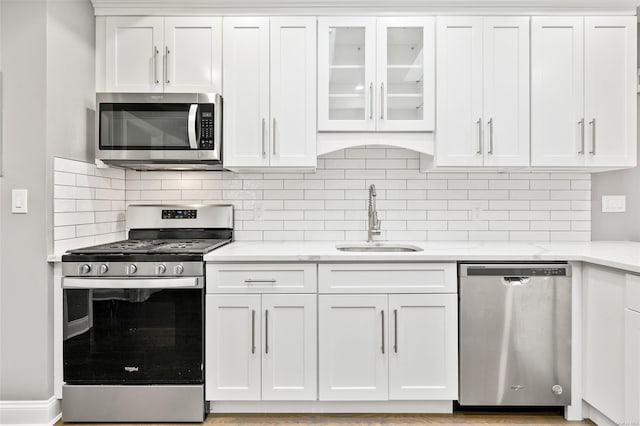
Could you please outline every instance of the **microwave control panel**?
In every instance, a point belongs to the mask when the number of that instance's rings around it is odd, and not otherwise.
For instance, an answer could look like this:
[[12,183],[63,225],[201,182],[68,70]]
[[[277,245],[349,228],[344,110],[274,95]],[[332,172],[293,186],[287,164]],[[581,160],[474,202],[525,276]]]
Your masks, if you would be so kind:
[[214,149],[214,104],[200,104],[199,108],[200,114],[200,136],[199,141],[200,149]]

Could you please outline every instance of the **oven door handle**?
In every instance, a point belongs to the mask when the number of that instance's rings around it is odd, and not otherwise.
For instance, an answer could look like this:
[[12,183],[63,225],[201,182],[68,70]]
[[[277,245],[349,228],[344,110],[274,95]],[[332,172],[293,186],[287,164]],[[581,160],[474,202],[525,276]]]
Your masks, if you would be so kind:
[[196,121],[199,104],[191,104],[188,115],[188,138],[189,144],[191,149],[198,149],[197,131],[196,127],[197,119]]
[[85,278],[63,277],[62,284],[62,289],[71,289],[75,288],[80,289],[170,289],[193,288],[203,288],[203,281],[202,277],[159,278],[125,278],[121,279],[115,278]]

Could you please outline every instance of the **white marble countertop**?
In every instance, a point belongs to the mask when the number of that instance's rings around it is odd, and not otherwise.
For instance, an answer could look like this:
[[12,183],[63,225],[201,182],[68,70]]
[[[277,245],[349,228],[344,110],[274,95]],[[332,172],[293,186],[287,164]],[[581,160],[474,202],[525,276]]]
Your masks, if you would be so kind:
[[344,252],[336,249],[336,245],[362,244],[362,242],[348,242],[252,241],[239,241],[219,248],[205,255],[205,261],[222,263],[227,262],[376,262],[459,261],[582,261],[634,272],[640,274],[640,243],[623,241],[601,242],[493,242],[459,241],[446,242],[392,241],[384,243],[416,245],[424,250],[417,252]]

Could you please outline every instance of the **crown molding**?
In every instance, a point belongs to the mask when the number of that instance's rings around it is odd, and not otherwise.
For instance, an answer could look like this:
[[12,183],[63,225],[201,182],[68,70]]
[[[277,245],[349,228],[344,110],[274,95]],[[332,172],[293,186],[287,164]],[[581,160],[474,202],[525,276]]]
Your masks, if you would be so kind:
[[515,14],[522,15],[545,14],[604,14],[635,15],[637,8],[640,4],[640,0],[91,0],[97,15],[187,15],[191,16],[204,15],[292,15],[388,15],[447,14]]

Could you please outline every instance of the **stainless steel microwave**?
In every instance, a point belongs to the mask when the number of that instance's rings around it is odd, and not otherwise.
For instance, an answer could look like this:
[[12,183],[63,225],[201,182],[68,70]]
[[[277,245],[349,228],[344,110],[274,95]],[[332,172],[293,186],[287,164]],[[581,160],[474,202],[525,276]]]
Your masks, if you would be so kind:
[[142,170],[175,169],[222,169],[222,99],[219,94],[143,93],[96,93],[96,158],[107,164]]

